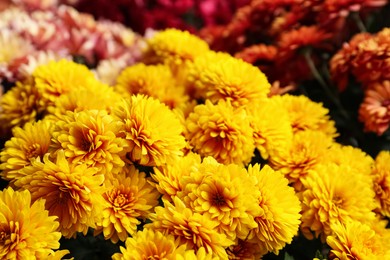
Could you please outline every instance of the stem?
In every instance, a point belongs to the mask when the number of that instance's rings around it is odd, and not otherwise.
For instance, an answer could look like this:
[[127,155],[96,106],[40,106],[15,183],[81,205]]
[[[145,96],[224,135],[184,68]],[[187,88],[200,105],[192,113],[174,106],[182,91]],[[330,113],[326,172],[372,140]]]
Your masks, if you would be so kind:
[[366,26],[364,24],[358,12],[352,12],[351,15],[354,20],[355,21],[357,26],[361,32],[367,32]]
[[348,113],[344,108],[339,100],[339,98],[332,92],[319,72],[316,67],[311,57],[311,49],[308,49],[303,52],[306,61],[312,74],[314,77],[319,83],[319,84],[323,90],[329,98],[336,106],[344,117],[349,120],[350,118]]

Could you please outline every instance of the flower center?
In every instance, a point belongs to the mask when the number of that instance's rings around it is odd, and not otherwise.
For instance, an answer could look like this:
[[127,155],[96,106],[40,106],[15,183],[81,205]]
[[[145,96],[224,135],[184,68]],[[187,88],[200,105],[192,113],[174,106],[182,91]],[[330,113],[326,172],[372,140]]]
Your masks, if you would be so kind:
[[336,207],[341,208],[343,207],[344,199],[337,195],[335,195],[332,200],[332,201]]
[[8,225],[4,224],[0,225],[0,247],[3,246],[5,246],[11,244],[17,243],[19,239],[19,223],[17,222],[12,221],[7,224]]
[[213,201],[212,199],[214,205],[220,207],[226,205],[226,202],[224,196],[218,192],[216,192],[213,197]]
[[30,159],[31,158],[35,158],[39,156],[41,156],[40,149],[41,151],[41,145],[36,143],[34,144],[33,144],[25,148],[25,151],[26,157]]
[[117,207],[121,207],[126,204],[126,203],[128,199],[128,195],[126,194],[118,194],[115,198],[113,202],[113,205]]

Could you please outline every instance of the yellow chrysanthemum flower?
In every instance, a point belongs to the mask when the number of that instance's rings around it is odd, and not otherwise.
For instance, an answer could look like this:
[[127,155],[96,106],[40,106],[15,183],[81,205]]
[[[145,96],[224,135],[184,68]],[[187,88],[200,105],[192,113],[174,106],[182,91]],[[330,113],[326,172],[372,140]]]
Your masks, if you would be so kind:
[[60,96],[55,100],[54,105],[47,107],[47,114],[49,114],[44,117],[56,121],[63,115],[68,111],[76,112],[80,112],[86,110],[105,110],[110,112],[116,103],[120,102],[122,97],[117,93],[112,88],[107,85],[98,82],[82,88],[76,88],[72,89],[68,92]]
[[326,238],[327,244],[332,248],[328,259],[353,260],[377,260],[390,259],[390,248],[387,241],[385,240],[366,224],[355,221],[349,221],[345,223],[335,223],[331,225],[331,227],[333,234]]
[[129,100],[125,100],[116,107],[113,112],[117,119],[121,122],[122,127],[120,132],[130,148],[127,157],[131,162],[146,166],[159,166],[168,163],[174,162],[177,157],[183,154],[181,150],[185,147],[186,143],[182,133],[183,127],[176,115],[165,105],[155,99],[141,95],[135,95]]
[[91,71],[84,65],[63,59],[58,61],[51,61],[46,64],[38,66],[33,72],[32,77],[35,85],[40,95],[40,106],[45,108],[49,105],[53,105],[57,98],[73,89],[85,87],[97,81],[92,71]]
[[186,121],[186,135],[195,152],[199,153],[202,157],[213,156],[218,162],[226,164],[235,163],[241,165],[247,164],[251,159],[254,153],[255,146],[253,136],[253,131],[250,125],[250,118],[247,113],[243,108],[239,108],[235,109],[229,102],[221,101],[215,105],[206,99],[206,104],[198,105],[194,108],[194,112],[190,114]]
[[27,82],[24,83],[20,82],[16,82],[16,85],[9,90],[4,95],[0,96],[0,128],[4,129],[5,131],[9,131],[12,127],[17,126],[23,126],[27,122],[34,122],[38,116],[42,111],[38,106],[39,95],[37,89],[33,86]]
[[106,206],[102,213],[102,219],[101,224],[95,230],[95,235],[103,232],[105,239],[110,239],[113,243],[117,243],[118,240],[125,241],[129,234],[134,235],[137,231],[137,225],[141,224],[140,219],[145,219],[149,213],[151,213],[154,207],[158,205],[158,198],[160,195],[148,182],[150,178],[146,178],[145,173],[139,171],[133,166],[127,166],[111,180],[105,182],[107,190],[103,195],[103,198],[107,201]]
[[4,149],[0,153],[0,170],[2,170],[0,174],[2,178],[13,183],[18,179],[22,177],[20,170],[27,166],[31,165],[31,161],[37,158],[43,159],[43,156],[49,151],[49,147],[51,143],[51,130],[52,128],[48,122],[44,121],[39,121],[32,123],[26,123],[23,128],[17,127],[13,128],[13,136],[10,140],[6,141]]
[[322,103],[317,103],[311,100],[307,97],[302,95],[296,96],[287,94],[280,96],[274,96],[275,100],[288,111],[291,123],[294,133],[305,130],[311,130],[320,131],[333,138],[338,136],[334,121],[330,119],[329,112],[327,108],[323,107]]
[[273,169],[281,171],[298,192],[302,189],[302,185],[301,180],[306,177],[309,170],[314,168],[318,164],[325,160],[328,149],[332,143],[332,139],[327,136],[323,133],[318,131],[307,130],[298,132],[294,135],[291,146],[283,149],[278,149],[270,158],[270,164]]
[[174,78],[170,69],[167,65],[157,64],[159,65],[146,65],[141,63],[125,68],[118,77],[114,89],[124,97],[127,98],[134,94],[141,94],[152,97],[159,100],[171,108],[181,107],[185,103],[188,101],[188,96],[186,96],[184,87],[177,85],[175,78]]
[[225,53],[218,53],[210,51],[196,59],[189,66],[187,73],[186,81],[187,89],[195,88],[197,95],[205,99],[209,99],[214,104],[221,100],[229,101],[235,107],[239,107],[260,102],[266,99],[267,95],[270,90],[270,84],[265,76],[257,67],[243,61],[243,60],[235,58]]
[[[55,216],[49,216],[48,212],[45,208],[45,200],[38,200],[32,203],[30,194],[27,190],[21,191],[15,191],[10,187],[0,191],[0,259],[48,259],[50,255],[54,254],[53,249],[58,249],[60,245],[59,241],[61,237],[61,233],[57,231],[59,224]],[[68,250],[63,250],[63,255],[67,254]]]
[[66,157],[71,164],[85,164],[88,166],[99,168],[99,173],[110,175],[119,171],[125,164],[122,159],[125,154],[124,146],[126,146],[125,141],[118,136],[120,128],[120,122],[116,120],[105,110],[86,110],[79,112],[69,112],[56,122],[52,137],[54,149],[63,149]]
[[64,237],[69,238],[76,234],[76,232],[83,232],[85,235],[89,227],[96,227],[95,223],[98,214],[101,214],[104,203],[102,187],[104,176],[97,173],[98,169],[94,167],[89,167],[85,164],[71,164],[66,160],[64,150],[57,151],[57,157],[55,162],[50,161],[49,154],[46,154],[42,162],[38,160],[34,161],[31,166],[25,168],[21,171],[25,176],[15,182],[15,186],[29,190],[31,192],[32,200],[36,201],[42,198],[46,200],[45,207],[51,216],[58,216],[60,224],[60,231]]
[[377,203],[377,207],[376,211],[382,215],[390,218],[390,163],[389,165],[390,159],[390,151],[382,151],[375,157],[375,163],[374,167],[372,171],[372,175],[374,182],[374,189],[376,194],[375,199]]
[[260,254],[264,255],[269,252],[277,254],[287,244],[291,243],[294,236],[297,235],[300,223],[300,212],[301,208],[299,200],[295,193],[294,189],[288,185],[288,180],[280,173],[276,172],[266,165],[261,170],[259,164],[255,164],[254,166],[250,165],[248,169],[248,173],[256,178],[256,190],[260,190],[260,195],[258,198],[258,204],[262,208],[261,213],[255,216],[257,227],[250,232],[250,242],[256,244],[259,248]]
[[339,165],[328,163],[317,165],[315,169],[310,171],[306,178],[301,180],[306,189],[299,194],[302,204],[302,219],[301,229],[304,235],[309,239],[313,238],[313,231],[316,238],[320,236],[323,243],[327,236],[332,235],[332,229],[330,225],[335,222],[345,223],[350,220],[356,220],[367,223],[375,220],[375,215],[372,211],[376,206],[374,199],[375,194],[372,188],[372,183],[355,171],[356,170],[346,165]]
[[209,46],[204,40],[186,31],[182,31],[175,29],[166,29],[166,30],[158,32],[148,39],[147,40],[147,46],[144,52],[143,59],[147,64],[157,64],[159,63],[168,64],[172,69],[175,72],[188,62],[192,62],[196,57],[209,51]]
[[164,201],[164,207],[159,206],[155,208],[155,213],[150,216],[152,223],[145,225],[145,228],[150,228],[162,232],[166,235],[171,234],[180,239],[180,243],[185,244],[191,249],[196,250],[204,246],[206,253],[211,253],[215,256],[217,256],[221,259],[227,259],[227,254],[225,250],[225,247],[232,245],[233,241],[229,240],[225,235],[216,231],[218,223],[210,219],[206,216],[194,212],[185,205],[179,198],[175,197],[173,205],[169,201]]
[[181,183],[182,177],[189,176],[192,171],[200,166],[201,162],[200,155],[191,152],[183,157],[179,157],[174,163],[162,166],[154,169],[154,174],[150,175],[154,179],[155,183],[152,183],[163,196],[162,198],[171,202],[172,202],[172,198],[178,194],[178,192],[183,191],[183,187]]
[[175,239],[174,235],[166,234],[161,233],[161,232],[146,228],[142,231],[136,232],[133,237],[128,237],[125,243],[125,248],[120,246],[121,253],[117,253],[113,255],[112,260],[131,260],[157,259],[176,260],[176,255],[184,254],[186,250],[186,244],[180,244],[179,239]]
[[183,177],[180,182],[184,190],[178,193],[178,197],[190,208],[196,213],[198,213],[218,223],[216,228],[219,233],[224,233],[230,239],[234,241],[237,238],[243,239],[247,238],[249,231],[257,226],[253,216],[261,215],[261,210],[256,199],[261,195],[254,185],[256,180],[255,176],[250,176],[244,168],[234,164],[228,165],[220,164],[210,157],[205,159],[198,171],[192,171],[190,175]]
[[345,145],[341,145],[335,142],[334,142],[328,151],[326,157],[328,162],[334,163],[338,165],[348,165],[354,168],[359,173],[367,177],[367,179],[370,175],[374,164],[374,159],[366,153],[359,148],[351,146]]
[[248,110],[251,117],[251,126],[255,134],[253,134],[256,147],[259,151],[262,158],[264,159],[268,159],[269,155],[274,153],[278,150],[287,149],[291,144],[293,137],[293,133],[287,110],[277,103],[274,98],[271,98],[259,104],[249,106]]

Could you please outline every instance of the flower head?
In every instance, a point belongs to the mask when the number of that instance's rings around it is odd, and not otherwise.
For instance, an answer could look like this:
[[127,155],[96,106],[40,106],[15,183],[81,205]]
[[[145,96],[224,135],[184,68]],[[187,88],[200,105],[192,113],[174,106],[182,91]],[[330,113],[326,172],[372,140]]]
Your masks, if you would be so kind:
[[240,108],[235,109],[229,102],[221,101],[217,104],[213,104],[207,99],[206,103],[195,107],[193,111],[186,120],[186,135],[195,152],[199,153],[202,157],[213,156],[218,162],[227,164],[234,163],[242,165],[248,163],[252,157],[255,147],[253,137],[253,131],[250,125],[250,119],[247,113],[244,109]]
[[363,102],[360,107],[359,112],[359,120],[363,122],[365,126],[365,131],[375,132],[377,135],[381,135],[389,128],[390,122],[390,79],[381,83],[374,84],[370,89],[366,90],[365,95]]
[[127,166],[118,174],[113,178],[105,182],[107,190],[103,195],[103,198],[107,201],[106,206],[102,213],[103,218],[101,224],[95,230],[95,234],[103,232],[105,239],[110,239],[113,243],[117,243],[118,240],[125,241],[128,236],[128,234],[133,235],[137,232],[137,225],[141,223],[139,219],[145,219],[149,213],[151,213],[153,208],[158,205],[158,198],[160,194],[148,183],[148,179],[143,172],[139,172],[134,166]]
[[257,245],[259,249],[258,253],[263,255],[269,252],[278,253],[286,244],[291,243],[294,236],[297,235],[300,223],[300,202],[295,193],[294,189],[288,186],[288,180],[281,174],[273,170],[268,166],[264,166],[261,170],[259,164],[255,164],[254,166],[250,165],[248,169],[248,175],[256,177],[256,189],[260,191],[258,199],[258,203],[261,209],[260,214],[255,215],[255,220],[258,226],[250,232],[249,241]]
[[321,103],[317,103],[311,100],[307,97],[302,95],[297,96],[287,94],[280,96],[274,96],[275,102],[277,102],[280,106],[285,107],[288,112],[291,123],[294,133],[305,130],[311,130],[320,131],[331,137],[337,137],[337,131],[335,127],[335,122],[331,120],[329,114],[329,110],[322,105]]
[[375,195],[372,186],[372,182],[368,181],[354,169],[346,165],[329,164],[318,164],[302,181],[306,189],[299,194],[302,202],[302,220],[301,229],[304,235],[309,238],[313,237],[312,231],[315,237],[321,237],[321,241],[325,241],[326,237],[332,234],[331,223],[347,223],[347,221],[354,220],[369,223],[376,219],[372,211],[375,207],[374,198]]
[[201,162],[201,158],[198,154],[190,152],[186,155],[182,157],[177,158],[177,160],[173,163],[154,168],[154,174],[150,175],[154,179],[155,183],[152,183],[163,196],[163,199],[167,200],[171,202],[173,198],[180,192],[183,191],[184,188],[181,181],[185,177],[190,175],[192,171],[200,166]]
[[385,239],[368,225],[357,221],[349,221],[345,223],[333,223],[331,226],[333,233],[326,240],[327,244],[331,247],[330,255],[329,259],[371,259],[375,260],[386,259],[390,258],[390,248]]
[[125,100],[116,107],[113,112],[116,117],[121,123],[121,128],[120,133],[126,141],[129,147],[129,151],[127,157],[131,162],[146,166],[158,166],[172,162],[179,156],[183,154],[181,150],[185,147],[185,140],[182,134],[183,126],[175,114],[165,105],[155,99],[141,95],[133,95],[130,100]]
[[2,28],[0,32],[0,63],[1,65],[10,63],[14,60],[18,58],[22,57],[34,51],[34,48],[31,43],[26,39],[19,36],[16,32],[6,28]]
[[[61,233],[57,231],[59,224],[55,216],[49,216],[48,212],[45,208],[45,201],[43,200],[32,202],[30,193],[26,190],[22,191],[15,191],[10,187],[0,191],[0,258],[5,259],[48,259],[51,255],[56,253],[52,249],[58,249],[60,245],[59,241],[61,237]],[[63,255],[69,252],[64,250]]]
[[61,115],[65,115],[67,111],[80,112],[86,110],[105,110],[110,113],[115,104],[120,101],[122,97],[117,93],[109,86],[96,81],[94,84],[91,84],[84,88],[75,88],[64,94],[63,94],[56,99],[53,105],[49,106],[47,109],[47,114],[45,115],[45,119],[48,118],[54,121],[61,120]]
[[20,170],[27,166],[31,165],[31,162],[37,158],[43,159],[43,157],[49,150],[51,143],[51,130],[52,128],[47,121],[40,121],[32,123],[26,123],[23,128],[17,127],[13,128],[13,136],[10,140],[6,141],[4,149],[0,153],[0,162],[1,160],[0,169],[2,170],[1,177],[13,183],[22,176]]
[[65,157],[73,164],[78,164],[82,163],[94,167],[98,167],[102,174],[109,174],[118,172],[124,165],[123,157],[125,153],[124,149],[126,145],[124,141],[118,136],[120,128],[120,123],[113,118],[106,110],[87,110],[79,112],[67,112],[61,119],[57,121],[53,133],[53,149],[64,149]]
[[237,238],[246,239],[251,229],[257,227],[254,217],[261,213],[257,200],[259,193],[254,184],[256,180],[254,176],[249,175],[244,168],[234,164],[226,165],[218,163],[210,157],[205,159],[199,169],[192,172],[181,180],[183,191],[179,192],[177,196],[181,198],[187,206],[195,212],[207,217],[212,220],[220,224],[216,227],[219,233],[224,233],[230,239],[234,241]]
[[205,53],[210,50],[207,43],[201,39],[187,31],[182,31],[175,29],[167,29],[156,33],[151,38],[147,40],[147,46],[144,55],[144,61],[149,64],[154,64],[161,63],[168,64],[174,71],[188,62],[192,62],[196,57]]
[[118,77],[114,86],[114,89],[124,97],[128,98],[134,94],[141,94],[152,97],[159,100],[172,108],[180,106],[187,101],[188,97],[184,95],[185,90],[184,87],[178,86],[176,81],[170,69],[167,65],[160,64],[156,65],[147,65],[140,63],[135,65],[125,68]]
[[374,180],[375,199],[377,203],[377,207],[376,211],[382,215],[390,218],[390,167],[389,163],[390,157],[390,151],[382,151],[375,157],[375,163],[374,167],[372,171],[372,175]]
[[9,131],[12,127],[17,126],[23,126],[27,122],[34,122],[42,110],[38,105],[38,101],[40,96],[36,88],[27,82],[23,83],[18,81],[15,86],[10,89],[10,90],[0,97],[0,127],[6,131]]
[[298,191],[302,189],[302,181],[307,175],[309,170],[313,169],[317,165],[325,160],[328,148],[332,145],[332,140],[323,133],[309,130],[296,133],[293,138],[291,146],[284,149],[277,150],[270,158],[270,164],[273,169],[278,170],[285,175],[289,182],[293,184],[294,188]]
[[256,67],[251,64],[247,63],[240,59],[235,58],[225,53],[216,53],[211,51],[195,59],[193,63],[189,66],[187,74],[187,88],[194,88],[198,96],[209,100],[215,104],[222,100],[228,101],[235,107],[239,107],[263,101],[267,96],[270,89],[270,84],[264,74]]
[[134,236],[126,239],[125,247],[120,247],[121,253],[114,254],[113,260],[119,260],[132,259],[136,260],[149,259],[170,259],[174,260],[177,256],[186,253],[186,244],[180,244],[180,241],[170,234],[164,234],[158,231],[151,229],[146,228],[142,231],[139,231],[134,234]]
[[52,162],[49,158],[49,154],[44,155],[43,162],[39,160],[34,161],[31,166],[26,167],[22,171],[24,177],[19,179],[15,182],[15,186],[23,188],[31,192],[32,201],[36,201],[40,199],[45,199],[45,207],[51,216],[57,216],[60,224],[59,228],[63,236],[69,238],[76,234],[76,232],[83,232],[85,235],[89,227],[96,227],[97,215],[101,213],[104,202],[102,195],[102,186],[104,179],[103,175],[97,174],[98,169],[94,167],[89,167],[85,164],[70,164],[66,159],[64,150],[57,151],[56,161]]
[[145,225],[145,228],[150,228],[164,233],[165,234],[171,234],[180,240],[180,243],[186,243],[189,249],[194,249],[195,251],[204,246],[206,252],[222,258],[228,257],[224,248],[231,245],[234,243],[222,233],[218,233],[215,229],[218,224],[218,222],[212,220],[204,215],[194,212],[185,205],[180,199],[176,197],[173,204],[164,200],[164,207],[159,206],[155,208],[155,213],[150,216],[152,223]]
[[34,71],[32,75],[35,86],[37,89],[41,96],[40,101],[40,105],[44,107],[48,105],[52,105],[58,97],[65,93],[66,93],[73,89],[87,86],[92,81],[96,81],[94,74],[86,66],[63,59],[59,61],[52,61],[47,64],[38,66]]

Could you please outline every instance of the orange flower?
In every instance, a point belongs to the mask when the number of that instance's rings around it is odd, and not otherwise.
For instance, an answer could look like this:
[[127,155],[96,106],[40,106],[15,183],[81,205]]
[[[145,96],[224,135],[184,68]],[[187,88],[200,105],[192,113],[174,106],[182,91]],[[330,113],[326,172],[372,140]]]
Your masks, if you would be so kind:
[[365,97],[360,107],[359,112],[359,120],[363,122],[365,126],[365,131],[374,132],[378,135],[382,135],[389,127],[390,121],[390,81],[383,81],[385,82],[375,84],[369,89],[365,93]]

